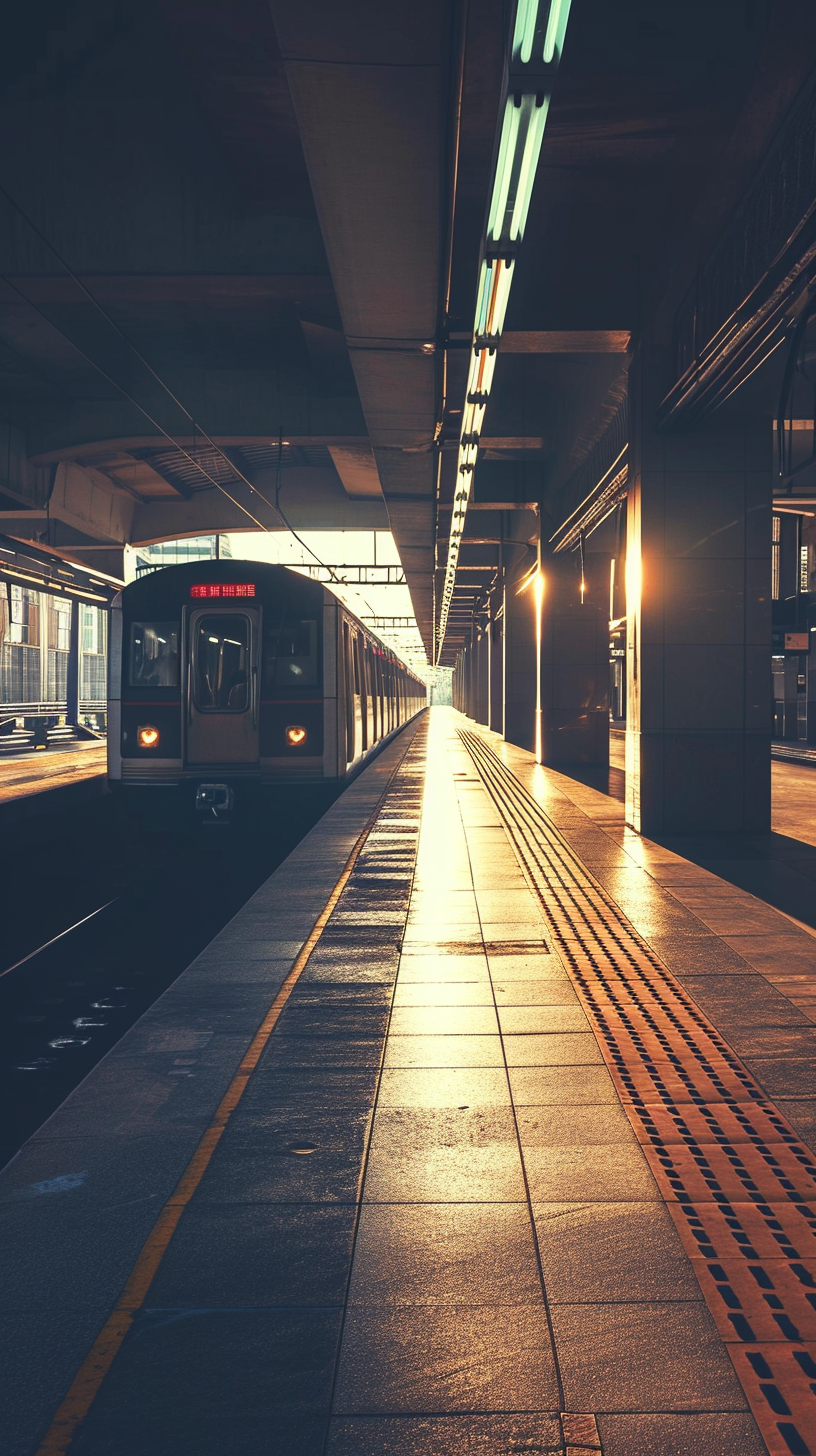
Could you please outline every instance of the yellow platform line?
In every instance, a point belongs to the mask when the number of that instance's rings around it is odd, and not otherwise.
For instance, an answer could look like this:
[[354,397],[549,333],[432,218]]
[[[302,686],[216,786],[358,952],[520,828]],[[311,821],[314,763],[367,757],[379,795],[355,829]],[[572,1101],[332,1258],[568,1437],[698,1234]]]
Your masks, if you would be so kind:
[[63,1456],[91,1406],[142,1305],[184,1211],[199,1186],[224,1131],[247,1086],[296,983],[305,968],[351,876],[360,853],[380,813],[385,798],[403,762],[404,754],[379,798],[375,808],[353,846],[343,870],[313,928],[259,1026],[229,1086],[171,1196],[167,1200],[141,1250],[120,1297],[78,1371],[37,1451],[37,1456]]

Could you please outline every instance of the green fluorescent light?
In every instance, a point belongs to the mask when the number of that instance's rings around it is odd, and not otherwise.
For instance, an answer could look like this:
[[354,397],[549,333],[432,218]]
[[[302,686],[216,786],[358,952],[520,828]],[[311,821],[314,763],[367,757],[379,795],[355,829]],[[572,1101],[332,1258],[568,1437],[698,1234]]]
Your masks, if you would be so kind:
[[506,100],[495,177],[488,221],[488,233],[495,241],[500,238],[507,205],[508,196],[515,159],[517,139],[521,114],[521,108],[515,105],[513,97],[509,96]]
[[[503,330],[514,270],[514,261],[508,257],[484,259],[481,266],[474,323],[474,340],[491,339],[495,347],[475,347],[471,356],[461,434],[469,440],[459,448],[455,510],[452,516],[436,645],[437,663],[444,643],[450,607],[453,599],[461,543],[485,414],[485,403],[491,389],[497,356],[495,345]],[[518,94],[507,95],[502,117],[497,160],[487,224],[487,243],[516,243],[523,239],[550,101],[550,95],[525,93],[524,84],[518,84]],[[517,0],[510,59],[525,66],[533,60],[533,52],[541,45],[540,0]],[[572,0],[549,0],[541,61],[554,69],[560,60]]]
[[512,47],[512,58],[526,64],[531,60],[535,30],[538,17],[538,0],[519,0],[517,8]]
[[492,264],[486,261],[482,261],[477,299],[474,333],[477,337],[485,334],[492,284]]
[[516,190],[510,229],[510,237],[513,242],[522,238],[526,223],[544,132],[549,105],[549,97],[545,96],[540,106],[529,105],[533,98],[524,98],[523,106],[527,105],[527,125],[521,164],[516,185]]
[[550,64],[555,58],[560,59],[569,16],[571,0],[551,0],[544,43],[543,59],[546,64]]
[[[509,235],[512,241],[522,237],[549,107],[549,95],[544,95],[539,104],[535,95],[523,95],[517,104],[511,96],[507,100],[488,224],[488,235],[496,244]],[[508,230],[508,212],[511,217]]]

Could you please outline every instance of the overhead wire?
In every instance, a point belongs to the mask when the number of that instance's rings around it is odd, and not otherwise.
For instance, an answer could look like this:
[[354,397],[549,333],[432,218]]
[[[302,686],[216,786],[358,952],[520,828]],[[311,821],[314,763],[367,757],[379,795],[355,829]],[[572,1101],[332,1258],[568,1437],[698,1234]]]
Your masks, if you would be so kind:
[[[150,412],[64,331],[20,289],[13,282],[7,274],[0,272],[0,278],[40,317],[113,387],[138,410],[149,423],[218,489],[264,532],[268,532],[268,528],[207,471],[201,463],[185,449],[183,445],[152,416]],[[252,487],[254,493],[265,499],[256,488]]]
[[[198,423],[196,419],[74,271],[55,246],[0,182],[0,194],[47,249],[84,296],[190,423],[194,436],[200,436],[226,464],[233,474],[278,515],[285,528],[329,575],[331,580],[339,584],[335,573],[295,531],[278,505],[273,505],[225,452]],[[128,391],[61,329],[5,274],[0,275],[9,287],[16,293],[65,340],[125,398],[216,488],[263,531],[268,534],[270,528],[264,524],[207,471],[198,459],[187,451]]]
[[323,562],[319,556],[302,539],[289,522],[279,503],[282,484],[281,480],[282,464],[283,438],[282,429],[279,429],[278,450],[276,473],[274,509],[292,536],[323,568],[329,572],[330,578],[335,584],[342,584],[332,567]]

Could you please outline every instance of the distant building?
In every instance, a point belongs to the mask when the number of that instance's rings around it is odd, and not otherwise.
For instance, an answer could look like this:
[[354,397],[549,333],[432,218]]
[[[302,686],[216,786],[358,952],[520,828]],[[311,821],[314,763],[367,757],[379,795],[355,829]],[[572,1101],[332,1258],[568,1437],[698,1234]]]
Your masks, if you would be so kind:
[[137,578],[163,567],[213,559],[233,559],[229,536],[222,534],[217,536],[206,536],[166,542],[135,548],[135,574]]
[[428,671],[424,674],[429,685],[430,691],[430,696],[429,700],[431,705],[450,706],[452,702],[452,668],[438,667]]

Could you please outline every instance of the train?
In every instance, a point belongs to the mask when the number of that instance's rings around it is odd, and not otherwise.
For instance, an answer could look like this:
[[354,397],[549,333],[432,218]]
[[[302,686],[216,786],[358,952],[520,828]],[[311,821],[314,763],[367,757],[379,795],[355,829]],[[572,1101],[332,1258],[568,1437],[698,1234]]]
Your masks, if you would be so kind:
[[339,786],[359,772],[369,759],[426,705],[426,684],[353,615],[327,586],[281,565],[222,559],[171,566],[137,579],[117,595],[110,610],[107,779],[114,792],[173,787],[210,822],[225,820],[263,788],[308,783]]

